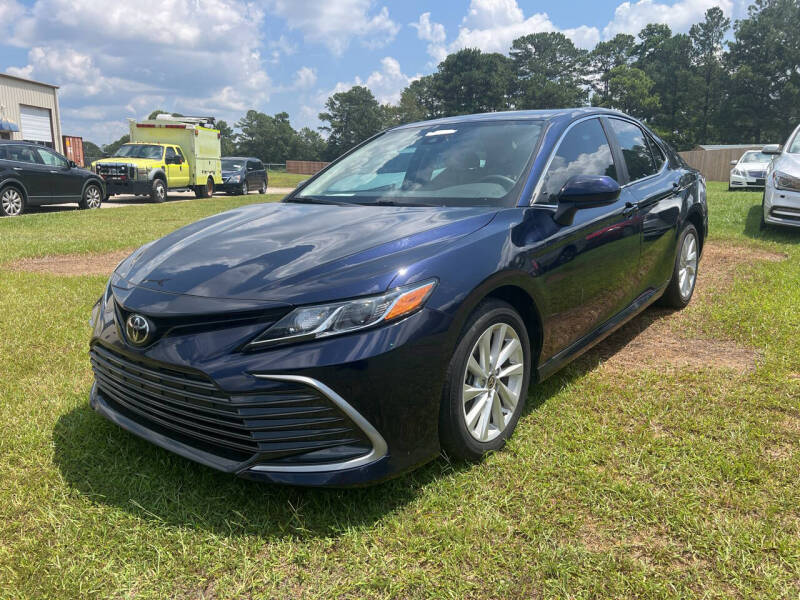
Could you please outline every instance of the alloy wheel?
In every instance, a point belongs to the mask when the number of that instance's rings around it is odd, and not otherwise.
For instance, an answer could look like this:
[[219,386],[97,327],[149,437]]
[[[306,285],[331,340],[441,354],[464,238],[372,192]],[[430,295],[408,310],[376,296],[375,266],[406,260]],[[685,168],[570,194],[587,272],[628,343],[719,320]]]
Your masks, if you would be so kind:
[[519,336],[513,327],[506,323],[500,322],[489,326],[478,339],[469,355],[463,379],[462,398],[463,415],[467,430],[473,438],[481,442],[487,442],[493,440],[505,430],[513,416],[518,403],[523,385],[524,367],[524,355]]
[[157,184],[156,192],[161,202],[162,201],[166,199],[166,188],[163,184],[159,183],[160,184]]
[[249,191],[248,188],[248,186],[246,182],[243,182],[242,184],[241,191],[242,195],[247,195]]
[[86,195],[86,206],[90,209],[94,209],[100,207],[102,199],[100,190],[96,185],[92,185],[87,188]]
[[18,216],[22,210],[23,202],[21,194],[15,188],[9,188],[4,191],[0,200],[0,204],[2,207],[3,213],[8,216]]
[[681,296],[685,299],[689,297],[693,289],[695,284],[698,260],[697,251],[697,239],[693,232],[689,232],[684,238],[680,252],[678,273],[679,281],[679,285]]

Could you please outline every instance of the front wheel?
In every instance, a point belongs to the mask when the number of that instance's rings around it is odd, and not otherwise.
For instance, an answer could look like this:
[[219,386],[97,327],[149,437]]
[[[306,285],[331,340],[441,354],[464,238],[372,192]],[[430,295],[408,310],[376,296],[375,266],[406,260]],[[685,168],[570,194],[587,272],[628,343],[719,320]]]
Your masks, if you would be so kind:
[[449,455],[459,459],[478,460],[488,452],[500,449],[513,432],[523,410],[528,391],[531,363],[530,344],[526,328],[520,316],[512,306],[499,300],[488,300],[478,306],[468,321],[448,367],[440,412],[439,428],[441,445]]
[[165,182],[161,179],[154,179],[151,186],[150,198],[152,202],[156,203],[160,203],[164,202],[167,198],[167,190]]
[[266,178],[265,178],[262,183],[262,184],[259,189],[259,194],[263,194],[262,195],[267,193],[267,182]]
[[246,181],[244,181],[241,186],[241,195],[247,195],[249,192],[248,185]]
[[96,184],[89,184],[84,191],[83,197],[79,203],[79,208],[85,210],[92,209],[96,209],[100,207],[102,202],[102,193],[100,187]]
[[677,254],[673,270],[673,275],[661,299],[662,305],[677,309],[681,309],[688,305],[692,297],[695,288],[699,258],[699,235],[693,224],[686,224],[679,238]]
[[24,212],[25,208],[25,200],[22,194],[17,188],[9,186],[4,189],[0,192],[0,216],[18,216]]

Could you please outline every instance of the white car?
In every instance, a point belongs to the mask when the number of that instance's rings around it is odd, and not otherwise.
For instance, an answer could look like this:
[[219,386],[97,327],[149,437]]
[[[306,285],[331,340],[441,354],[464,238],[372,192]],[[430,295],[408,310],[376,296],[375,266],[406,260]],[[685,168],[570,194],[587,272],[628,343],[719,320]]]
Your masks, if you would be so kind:
[[738,161],[730,161],[733,168],[730,173],[729,190],[742,189],[762,189],[765,185],[766,172],[769,166],[772,156],[764,154],[761,150],[746,151]]
[[762,206],[762,224],[786,225],[800,227],[800,126],[798,126],[790,136],[783,148],[776,144],[766,146],[762,149],[763,153],[774,157],[767,172],[764,196]]

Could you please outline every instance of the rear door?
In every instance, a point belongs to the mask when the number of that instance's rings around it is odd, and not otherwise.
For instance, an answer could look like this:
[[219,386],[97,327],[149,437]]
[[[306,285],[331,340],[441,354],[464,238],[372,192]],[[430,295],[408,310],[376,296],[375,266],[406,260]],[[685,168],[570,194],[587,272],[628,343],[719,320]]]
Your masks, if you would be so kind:
[[641,268],[637,274],[637,287],[642,292],[660,287],[671,277],[673,266],[675,245],[682,204],[681,193],[681,171],[671,168],[666,155],[655,140],[634,122],[609,116],[607,121],[623,155],[629,183],[625,186],[624,193],[629,195],[628,200],[637,205],[637,218],[641,221],[642,241]]
[[[561,225],[553,221],[553,232],[544,245],[532,258],[542,271],[548,304],[544,317],[548,322],[543,343],[543,360],[563,351],[590,334],[631,304],[637,294],[633,281],[639,265],[640,249],[640,231],[630,204],[622,194],[612,205],[578,210],[571,224]],[[559,144],[543,176],[534,204],[556,209],[560,190],[569,179],[577,175],[606,175],[620,182],[624,182],[607,136],[599,118],[594,117],[573,124]]]
[[41,158],[35,147],[31,146],[9,144],[6,151],[11,168],[27,189],[27,200],[29,205],[37,205],[49,203],[52,197],[50,180],[51,176],[50,169]]
[[85,178],[79,170],[71,168],[67,159],[61,155],[46,148],[37,148],[36,150],[42,161],[47,166],[49,173],[50,201],[54,203],[67,202],[74,202],[80,199]]
[[256,189],[260,186],[262,179],[259,173],[259,164],[255,161],[248,159],[246,169],[246,175],[248,187],[251,190]]

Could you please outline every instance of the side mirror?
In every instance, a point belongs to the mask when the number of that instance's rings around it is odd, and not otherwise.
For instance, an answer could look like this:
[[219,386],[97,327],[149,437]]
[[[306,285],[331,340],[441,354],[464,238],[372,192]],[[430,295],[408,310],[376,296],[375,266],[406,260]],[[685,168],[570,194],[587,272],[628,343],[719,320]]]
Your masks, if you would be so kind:
[[738,163],[738,161],[736,160],[731,160],[730,163],[731,166],[736,166]]
[[762,153],[769,155],[777,155],[781,154],[781,146],[778,144],[770,144],[762,147]]
[[554,216],[554,220],[561,225],[571,225],[576,210],[604,206],[615,202],[620,195],[621,189],[618,183],[609,176],[595,176],[577,175],[569,179],[562,188],[558,196],[558,208]]
[[77,168],[78,165],[73,161],[69,159],[68,164],[69,168],[74,169],[72,168]]
[[297,183],[295,189],[298,190],[305,186],[308,182],[310,180],[306,179],[308,180],[303,180]]

